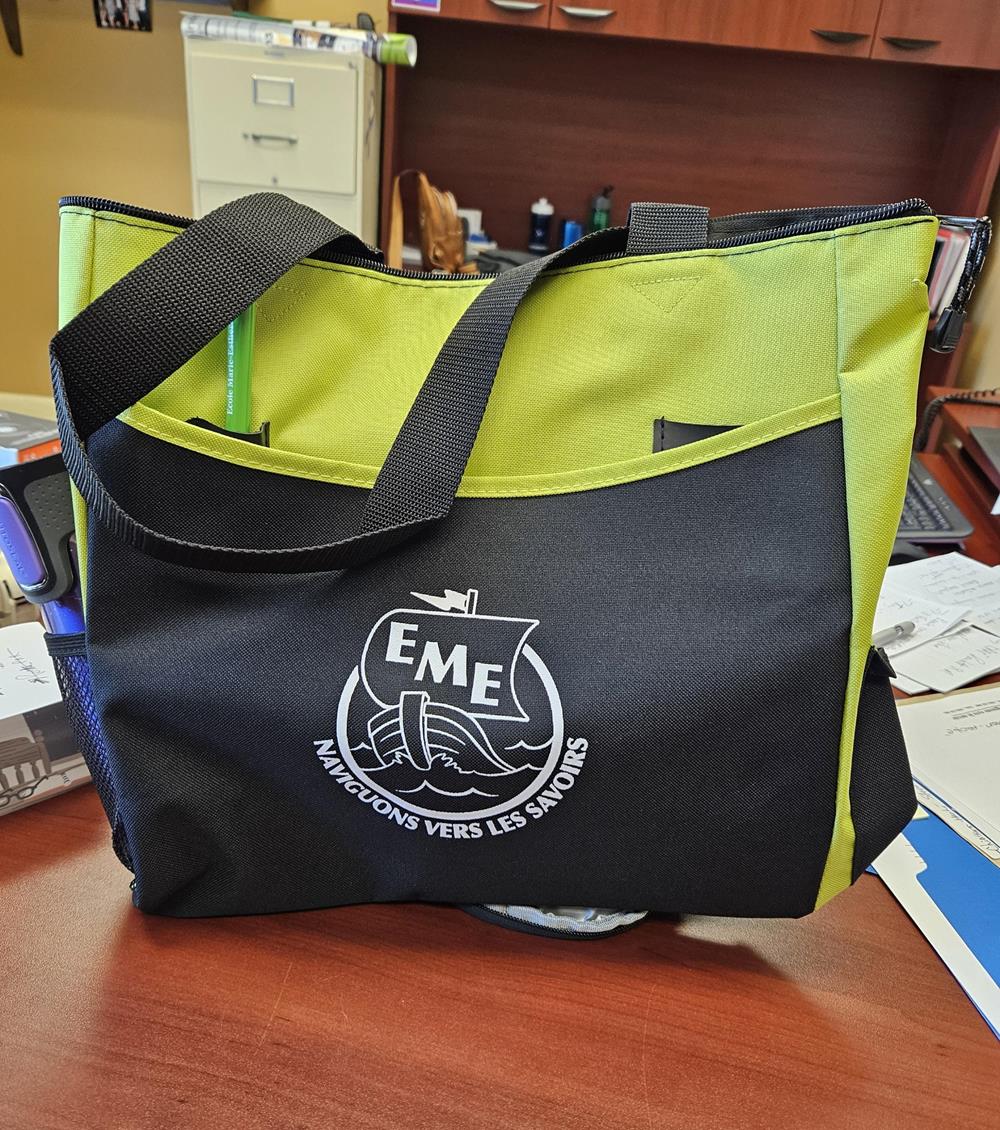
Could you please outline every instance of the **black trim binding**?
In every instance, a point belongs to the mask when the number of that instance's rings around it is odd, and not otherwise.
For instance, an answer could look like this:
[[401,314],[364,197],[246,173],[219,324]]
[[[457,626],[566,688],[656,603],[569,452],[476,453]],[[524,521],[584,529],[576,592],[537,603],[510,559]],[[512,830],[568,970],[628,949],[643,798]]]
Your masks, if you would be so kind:
[[49,655],[53,657],[70,657],[86,655],[86,632],[63,634],[55,634],[47,632],[44,635],[44,641]]

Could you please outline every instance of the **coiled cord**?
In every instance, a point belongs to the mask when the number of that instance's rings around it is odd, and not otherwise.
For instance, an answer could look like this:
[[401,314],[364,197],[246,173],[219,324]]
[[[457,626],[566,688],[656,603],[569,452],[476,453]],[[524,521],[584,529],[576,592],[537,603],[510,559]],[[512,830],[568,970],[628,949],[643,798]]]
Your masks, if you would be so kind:
[[939,396],[929,402],[924,411],[914,441],[914,450],[919,452],[925,449],[933,424],[945,404],[953,402],[965,402],[1000,405],[1000,387],[991,389],[964,390]]

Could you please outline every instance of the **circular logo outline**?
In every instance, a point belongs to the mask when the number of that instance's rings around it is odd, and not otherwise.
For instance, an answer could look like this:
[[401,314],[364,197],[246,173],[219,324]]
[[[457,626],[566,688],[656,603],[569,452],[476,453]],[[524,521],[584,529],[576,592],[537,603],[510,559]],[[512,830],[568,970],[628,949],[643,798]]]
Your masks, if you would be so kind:
[[368,787],[406,811],[422,817],[460,823],[489,818],[510,811],[537,794],[554,774],[560,762],[564,738],[564,722],[561,701],[555,682],[547,666],[530,645],[525,644],[521,653],[536,672],[546,693],[552,718],[553,734],[545,763],[529,785],[512,799],[492,807],[472,812],[455,813],[422,808],[392,792],[371,779],[358,764],[352,752],[347,733],[348,714],[356,690],[361,682],[359,666],[355,666],[346,682],[338,703],[336,723],[336,736],[339,752],[350,772]]

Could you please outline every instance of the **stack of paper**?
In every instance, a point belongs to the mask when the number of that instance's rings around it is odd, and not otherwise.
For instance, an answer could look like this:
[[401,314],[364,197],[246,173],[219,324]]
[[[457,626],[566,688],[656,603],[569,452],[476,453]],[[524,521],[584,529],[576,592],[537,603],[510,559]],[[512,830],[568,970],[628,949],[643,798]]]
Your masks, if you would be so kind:
[[981,688],[901,702],[899,715],[914,779],[922,789],[922,801],[957,831],[991,858],[1000,861],[1000,684],[994,683]]
[[885,648],[897,673],[896,686],[912,695],[931,689],[945,693],[1000,670],[1000,567],[990,568],[961,554],[952,553],[888,568],[875,619],[875,632],[909,620],[917,626],[913,634]]

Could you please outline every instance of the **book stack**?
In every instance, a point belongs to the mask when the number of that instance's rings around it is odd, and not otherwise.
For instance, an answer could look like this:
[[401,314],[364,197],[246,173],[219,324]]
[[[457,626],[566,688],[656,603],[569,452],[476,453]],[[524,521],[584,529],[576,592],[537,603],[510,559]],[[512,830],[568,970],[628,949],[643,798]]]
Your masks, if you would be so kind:
[[52,421],[8,411],[0,411],[0,468],[31,461],[60,452],[61,448],[56,424]]

